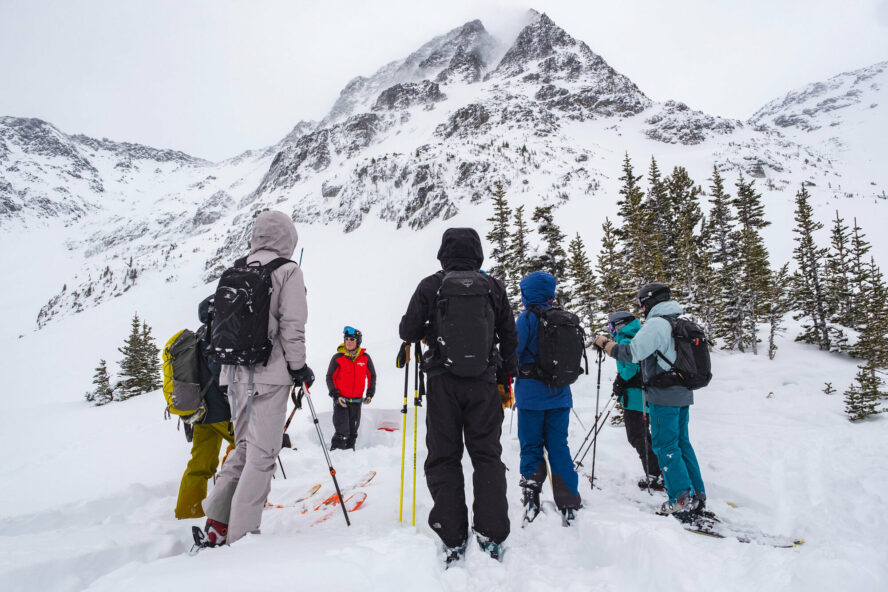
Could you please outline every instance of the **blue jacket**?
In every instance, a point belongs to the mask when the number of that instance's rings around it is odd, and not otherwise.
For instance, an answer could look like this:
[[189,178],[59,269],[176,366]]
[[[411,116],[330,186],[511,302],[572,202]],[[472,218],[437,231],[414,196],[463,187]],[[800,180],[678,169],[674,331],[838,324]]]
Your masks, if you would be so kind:
[[[569,386],[561,387],[551,387],[534,378],[521,378],[520,372],[515,384],[515,392],[516,404],[519,409],[532,410],[543,410],[572,407],[572,394]],[[524,308],[537,307],[544,310],[551,308],[555,296],[556,280],[550,273],[539,271],[528,275],[519,282]],[[535,358],[539,351],[537,331],[539,319],[533,312],[526,310],[521,313],[516,321],[518,337],[517,357],[519,369],[523,366],[534,364]]]
[[[629,344],[642,327],[639,320],[636,319],[624,326],[614,335],[614,340],[619,344]],[[634,411],[642,411],[642,392],[640,388],[628,388],[625,408]],[[619,375],[624,380],[628,381],[637,375],[640,371],[639,365],[634,363],[617,360],[616,363]]]
[[[668,321],[661,317],[682,315],[683,310],[677,302],[671,300],[657,303],[650,311],[647,319],[642,328],[628,345],[616,345],[610,355],[619,361],[637,363],[641,368],[643,381],[647,384],[653,376],[669,370],[669,365],[658,357],[655,352],[659,351],[671,362],[675,361],[676,355],[671,327]],[[682,386],[673,386],[669,387],[646,387],[647,403],[666,406],[681,407],[693,405],[693,391]]]

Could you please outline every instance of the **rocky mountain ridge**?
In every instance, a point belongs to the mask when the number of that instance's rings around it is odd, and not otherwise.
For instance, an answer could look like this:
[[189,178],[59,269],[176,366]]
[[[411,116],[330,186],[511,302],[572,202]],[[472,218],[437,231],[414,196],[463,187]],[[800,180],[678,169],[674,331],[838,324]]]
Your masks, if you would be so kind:
[[[832,196],[849,194],[826,146],[805,144],[779,124],[817,93],[810,90],[782,103],[770,102],[747,123],[705,114],[677,101],[655,102],[595,53],[542,14],[530,12],[528,22],[510,45],[494,39],[479,20],[470,22],[430,41],[405,59],[389,63],[371,76],[352,79],[322,122],[300,122],[280,143],[214,164],[177,152],[64,134],[39,120],[0,119],[0,226],[57,219],[78,224],[67,245],[85,255],[84,267],[59,280],[67,285],[39,312],[38,325],[95,304],[135,286],[142,273],[158,270],[174,282],[184,259],[203,258],[203,280],[210,281],[245,247],[252,215],[263,208],[288,210],[299,224],[333,224],[347,232],[359,227],[369,215],[415,230],[486,200],[493,182],[501,181],[515,200],[533,204],[584,199],[613,199],[620,162],[625,151],[644,159],[680,149],[706,175],[714,163],[721,171],[760,178],[767,191],[786,193],[802,182]],[[874,81],[885,67],[878,65],[843,77]],[[848,94],[841,84],[818,94],[823,102],[834,92]],[[812,122],[828,110],[808,116]]]

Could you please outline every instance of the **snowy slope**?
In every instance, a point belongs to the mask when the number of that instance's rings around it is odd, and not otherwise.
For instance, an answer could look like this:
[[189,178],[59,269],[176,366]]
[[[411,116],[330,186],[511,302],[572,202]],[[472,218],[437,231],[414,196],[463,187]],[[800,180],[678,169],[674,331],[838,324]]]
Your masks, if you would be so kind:
[[[487,229],[487,186],[504,179],[512,206],[557,202],[556,219],[568,237],[580,232],[591,257],[597,253],[604,216],[614,217],[621,158],[628,152],[640,174],[655,155],[663,172],[682,164],[703,187],[716,163],[731,185],[740,171],[756,177],[765,197],[768,248],[775,264],[791,256],[792,197],[802,181],[809,185],[818,218],[828,221],[836,207],[864,225],[878,263],[888,262],[888,238],[878,230],[886,202],[874,198],[885,187],[876,130],[886,130],[884,64],[835,78],[821,94],[800,90],[742,122],[701,113],[675,101],[656,103],[580,42],[537,13],[515,40],[493,41],[475,20],[358,83],[322,123],[302,122],[279,144],[216,163],[135,145],[71,136],[37,120],[0,119],[0,285],[0,343],[7,424],[0,434],[0,590],[189,590],[210,585],[239,590],[388,588],[430,590],[879,590],[887,579],[883,533],[888,474],[881,456],[888,440],[881,418],[853,426],[843,416],[841,397],[821,394],[824,381],[844,391],[856,371],[853,361],[792,343],[793,326],[773,363],[759,356],[715,354],[715,379],[694,406],[692,432],[714,511],[770,533],[803,536],[807,544],[789,551],[694,536],[645,510],[656,501],[635,490],[639,467],[621,429],[603,430],[596,468],[603,490],[581,484],[586,507],[573,530],[548,515],[527,529],[519,529],[517,439],[503,426],[513,530],[502,566],[471,550],[465,566],[443,573],[436,554],[436,538],[424,523],[431,502],[419,471],[416,528],[397,524],[400,435],[372,429],[398,414],[404,376],[393,367],[399,318],[417,281],[433,271],[441,232],[452,225]],[[148,321],[159,341],[196,322],[196,305],[210,290],[220,267],[242,252],[253,211],[267,207],[281,209],[297,219],[309,296],[308,361],[318,372],[325,368],[346,323],[359,327],[380,372],[378,395],[367,412],[357,452],[333,456],[341,480],[347,483],[370,468],[379,471],[349,531],[338,516],[319,526],[287,509],[266,513],[262,536],[194,558],[186,557],[191,521],[175,522],[171,512],[189,448],[172,422],[164,422],[159,392],[97,409],[81,401],[100,357],[114,370],[134,310]],[[273,481],[271,501],[286,501],[313,482],[330,486],[312,425],[302,411],[291,430],[297,450],[283,455],[289,479]],[[575,387],[578,412],[588,426],[594,418],[595,370]],[[810,106],[857,89],[860,99],[839,110]],[[775,123],[792,112],[810,122],[802,127]],[[570,442],[575,451],[585,432],[572,422]],[[330,404],[320,387],[314,401],[327,414]],[[615,369],[606,361],[601,384],[609,384]]]

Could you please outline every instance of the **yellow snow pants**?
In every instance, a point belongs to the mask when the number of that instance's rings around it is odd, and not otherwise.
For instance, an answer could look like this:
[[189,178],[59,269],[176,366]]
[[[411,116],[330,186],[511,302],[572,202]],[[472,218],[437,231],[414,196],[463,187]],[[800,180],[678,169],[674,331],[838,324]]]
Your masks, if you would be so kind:
[[215,423],[194,425],[191,455],[181,482],[174,516],[178,519],[200,518],[205,515],[201,504],[207,494],[207,482],[215,473],[219,463],[219,453],[223,440],[229,442],[229,452],[234,444],[234,437],[229,432],[229,421]]

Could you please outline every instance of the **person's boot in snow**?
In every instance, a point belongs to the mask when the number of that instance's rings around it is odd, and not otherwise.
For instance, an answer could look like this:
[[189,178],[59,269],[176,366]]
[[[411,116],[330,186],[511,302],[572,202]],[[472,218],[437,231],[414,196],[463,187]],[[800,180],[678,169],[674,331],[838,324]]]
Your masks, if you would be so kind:
[[192,527],[192,532],[195,543],[195,548],[210,548],[220,546],[226,543],[228,529],[228,525],[212,519],[207,519],[204,531],[196,526]]
[[674,515],[684,522],[683,518],[688,518],[696,511],[700,502],[687,492],[683,494],[674,502],[667,501],[662,504],[658,513],[661,515]]
[[476,533],[476,538],[482,551],[488,554],[492,558],[501,562],[504,551],[501,544],[495,543],[488,538]]
[[638,485],[640,489],[645,490],[649,489],[656,491],[665,491],[665,484],[662,475],[654,476],[649,475],[639,481]]
[[445,569],[449,568],[452,565],[462,559],[466,550],[466,544],[464,543],[456,547],[444,547]]
[[566,527],[571,525],[571,523],[576,519],[577,509],[571,508],[566,508],[561,510],[562,516],[562,525]]
[[528,485],[523,486],[523,493],[522,502],[524,509],[524,521],[530,523],[536,518],[540,511],[540,493],[538,489]]

